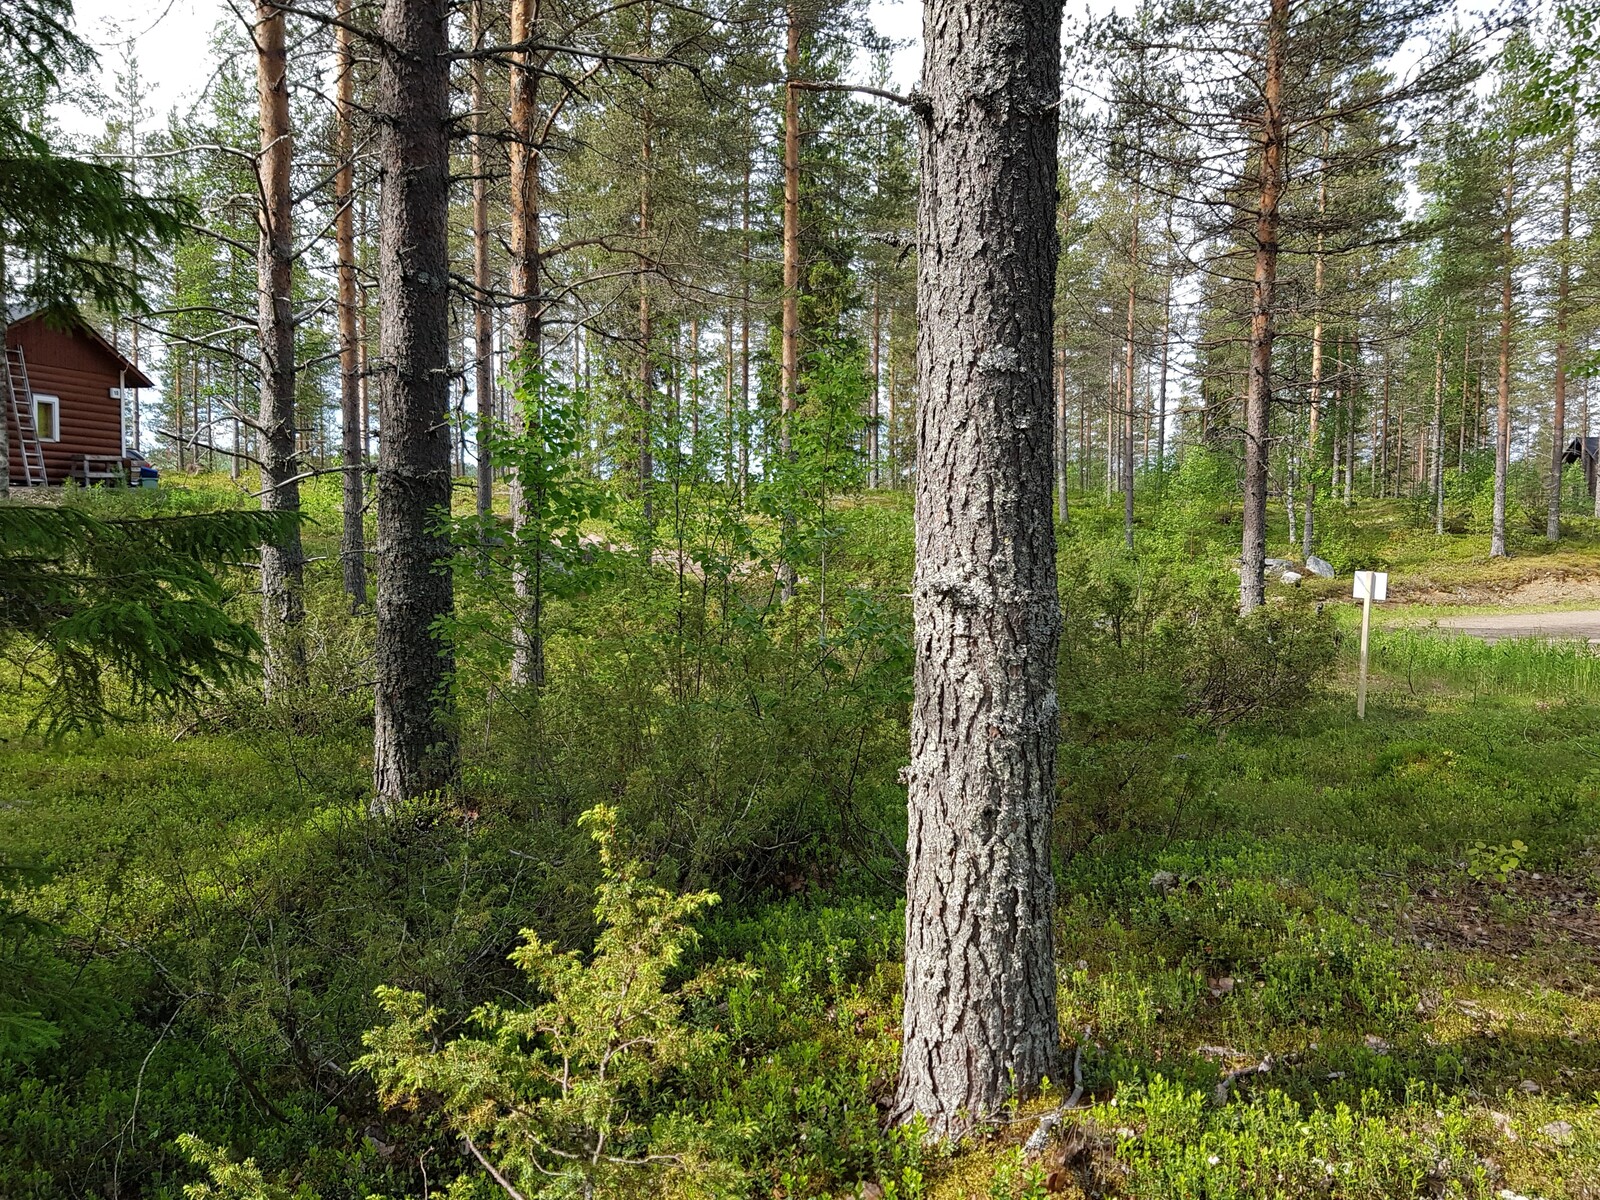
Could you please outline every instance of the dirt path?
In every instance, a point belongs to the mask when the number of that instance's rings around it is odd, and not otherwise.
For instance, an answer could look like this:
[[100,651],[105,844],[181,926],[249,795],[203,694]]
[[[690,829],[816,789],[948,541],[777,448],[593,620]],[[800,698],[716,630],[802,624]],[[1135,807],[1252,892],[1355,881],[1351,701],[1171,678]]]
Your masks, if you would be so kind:
[[1536,637],[1557,640],[1585,640],[1593,644],[1600,644],[1600,609],[1543,613],[1504,613],[1440,618],[1437,622],[1438,628],[1473,635],[1489,642],[1512,638]]

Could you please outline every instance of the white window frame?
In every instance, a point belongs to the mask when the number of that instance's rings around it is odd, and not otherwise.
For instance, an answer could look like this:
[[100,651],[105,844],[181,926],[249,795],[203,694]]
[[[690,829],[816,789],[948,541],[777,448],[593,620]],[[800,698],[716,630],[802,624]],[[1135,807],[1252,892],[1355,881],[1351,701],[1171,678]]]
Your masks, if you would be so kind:
[[52,421],[48,436],[43,428],[36,429],[40,441],[44,443],[59,443],[61,439],[60,430],[60,414],[61,402],[59,396],[35,392],[33,398],[35,409],[35,423],[38,424],[38,411],[41,405],[49,405],[52,415]]

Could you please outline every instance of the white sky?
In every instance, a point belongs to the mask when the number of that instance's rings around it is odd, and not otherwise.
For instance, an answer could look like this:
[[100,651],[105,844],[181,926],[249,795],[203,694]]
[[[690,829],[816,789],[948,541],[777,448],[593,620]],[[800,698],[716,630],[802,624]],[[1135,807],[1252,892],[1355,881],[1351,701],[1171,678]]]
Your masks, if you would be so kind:
[[[173,106],[193,100],[207,82],[214,67],[209,51],[211,33],[228,9],[223,0],[75,0],[76,29],[98,53],[103,89],[108,92],[121,69],[130,40],[136,49],[144,85],[144,106],[162,121]],[[58,108],[57,118],[73,132],[95,132],[103,127],[104,113]]]

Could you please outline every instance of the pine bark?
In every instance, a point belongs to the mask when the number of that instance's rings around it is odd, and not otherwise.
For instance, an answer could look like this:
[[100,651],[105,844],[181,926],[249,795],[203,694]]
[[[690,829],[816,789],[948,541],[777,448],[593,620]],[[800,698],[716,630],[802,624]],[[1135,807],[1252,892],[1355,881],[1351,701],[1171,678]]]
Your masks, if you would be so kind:
[[[294,333],[292,302],[293,240],[291,178],[292,145],[289,109],[285,13],[271,0],[258,0],[254,33],[257,51],[260,151],[257,167],[261,200],[258,210],[258,334],[260,354],[261,507],[267,511],[300,511],[296,439]],[[267,698],[304,680],[305,662],[302,640],[304,556],[298,527],[288,531],[281,541],[260,547],[263,607],[264,689]],[[182,399],[178,402],[181,458]]]
[[1574,137],[1570,132],[1563,148],[1563,184],[1556,312],[1557,335],[1555,349],[1553,396],[1551,476],[1549,489],[1547,519],[1547,539],[1552,542],[1559,541],[1565,429],[1571,293],[1571,242],[1572,224]]
[[1433,505],[1434,529],[1436,535],[1444,535],[1444,509],[1442,484],[1443,472],[1443,402],[1444,367],[1443,348],[1444,312],[1440,312],[1436,332],[1434,401],[1431,434],[1432,460],[1429,486]]
[[1066,416],[1066,347],[1063,341],[1056,347],[1055,415],[1056,421],[1054,443],[1055,488],[1056,492],[1056,518],[1061,525],[1065,526],[1069,520],[1067,441],[1068,434]]
[[1157,397],[1156,440],[1155,460],[1158,482],[1164,490],[1166,445],[1165,430],[1167,418],[1167,395],[1172,323],[1171,319],[1173,278],[1171,261],[1169,260],[1165,281],[1163,312],[1163,326]]
[[1510,363],[1512,332],[1514,202],[1515,194],[1515,152],[1513,147],[1508,152],[1504,194],[1505,220],[1502,235],[1501,306],[1499,348],[1498,396],[1496,422],[1495,460],[1491,543],[1490,557],[1508,556],[1506,533],[1506,496],[1510,438]]
[[875,490],[880,486],[879,473],[879,419],[881,380],[881,328],[882,322],[879,281],[875,279],[873,283],[871,313],[871,390],[869,401],[867,435],[868,447],[868,486]]
[[640,248],[637,258],[639,277],[638,311],[640,419],[638,472],[642,511],[647,526],[653,521],[653,409],[655,390],[655,368],[653,356],[654,329],[649,280],[649,263],[645,247],[651,232],[653,127],[650,113],[647,107],[642,124],[639,211],[639,236]]
[[[477,422],[476,467],[476,508],[481,531],[488,532],[493,513],[494,463],[489,441],[494,422],[493,341],[487,171],[484,119],[488,103],[487,61],[474,58],[471,69],[473,212],[474,310],[474,390]],[[471,11],[471,33],[474,49],[481,49],[485,35],[484,0],[473,0]]]
[[[1313,266],[1314,320],[1312,332],[1308,423],[1306,436],[1303,533],[1301,540],[1302,557],[1309,558],[1314,551],[1315,522],[1314,511],[1316,474],[1319,454],[1319,427],[1322,397],[1323,334],[1324,330],[1323,297],[1325,281],[1324,233],[1319,229]],[[1325,132],[1323,138],[1324,165],[1319,166],[1318,197],[1319,220],[1326,212],[1326,183],[1325,160],[1328,139]]]
[[1271,0],[1266,30],[1266,63],[1257,154],[1259,173],[1255,230],[1255,254],[1250,341],[1250,370],[1245,403],[1245,450],[1240,599],[1241,611],[1249,613],[1264,601],[1273,340],[1275,335],[1274,302],[1278,252],[1279,207],[1284,188],[1283,156],[1285,137],[1283,94],[1290,0]]
[[[800,181],[798,90],[791,85],[798,78],[801,29],[797,4],[792,0],[786,6],[785,92],[783,166],[784,187],[782,245],[783,288],[781,312],[780,411],[780,452],[785,464],[793,457],[792,425],[798,404],[800,251],[799,185]],[[795,593],[796,572],[793,564],[785,560],[778,565],[783,598],[789,600]],[[783,515],[786,531],[794,525],[792,515]]]
[[[362,438],[354,216],[354,80],[355,54],[351,30],[343,25],[335,30],[339,64],[337,115],[339,165],[335,185],[337,211],[335,225],[338,266],[338,312],[342,475],[342,516],[341,561],[344,588],[354,608],[364,608],[368,602],[364,523],[364,469]],[[339,0],[339,18],[347,24],[351,19],[351,0]]]
[[376,112],[383,177],[379,225],[379,288],[385,304],[380,325],[380,368],[388,379],[380,390],[374,764],[374,811],[387,812],[408,799],[453,784],[457,771],[457,749],[448,690],[454,666],[453,649],[437,626],[453,614],[449,535],[444,527],[451,499],[451,435],[449,426],[448,233],[449,169],[447,0],[385,0],[377,59]]
[[1126,550],[1134,549],[1134,432],[1136,332],[1140,187],[1136,176],[1133,190],[1129,245],[1129,277],[1126,292],[1125,356],[1122,407],[1122,486],[1124,506],[1124,538]]
[[[510,252],[514,301],[513,322],[519,377],[511,421],[513,431],[520,434],[529,429],[529,414],[526,408],[530,383],[537,384],[542,367],[543,323],[540,152],[538,123],[538,73],[531,48],[514,53],[510,84]],[[510,491],[511,518],[517,551],[513,556],[512,577],[514,604],[511,682],[520,686],[540,687],[544,680],[544,650],[542,638],[542,594],[543,538],[529,533],[529,504],[542,508],[543,497],[529,494],[524,482],[514,474]],[[513,0],[511,7],[511,43],[522,45],[534,38],[539,12],[537,0]]]
[[926,9],[918,241],[919,310],[915,578],[915,683],[911,743],[903,1053],[894,1112],[900,1121],[922,1114],[932,1136],[957,1135],[1017,1093],[1027,1097],[1058,1064],[1058,1039],[1050,854],[1058,717],[1055,672],[1059,627],[1051,498],[1053,419],[1051,385],[1061,8],[1059,0],[929,0]]

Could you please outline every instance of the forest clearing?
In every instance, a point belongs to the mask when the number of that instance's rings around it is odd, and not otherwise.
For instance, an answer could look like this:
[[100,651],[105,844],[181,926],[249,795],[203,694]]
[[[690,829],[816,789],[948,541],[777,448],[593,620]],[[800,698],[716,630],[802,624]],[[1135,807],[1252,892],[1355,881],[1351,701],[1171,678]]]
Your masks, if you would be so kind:
[[0,1200],[932,1200],[1600,1197],[1600,87],[1600,11],[1586,2],[1482,13],[1441,0],[1150,0],[1066,14],[1056,0],[924,0],[920,39],[882,3],[727,0],[178,0],[129,24],[89,20],[99,0],[0,1],[0,1159]]

